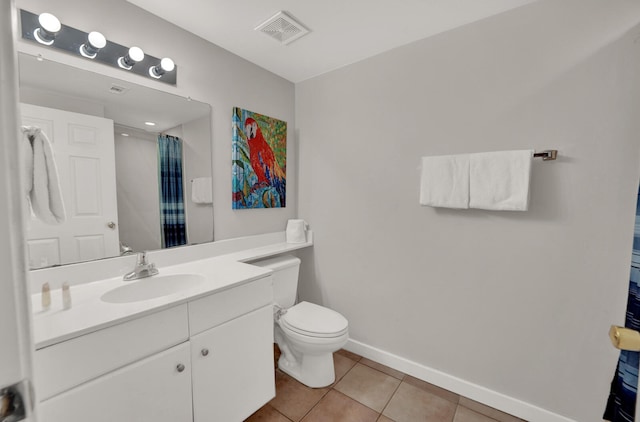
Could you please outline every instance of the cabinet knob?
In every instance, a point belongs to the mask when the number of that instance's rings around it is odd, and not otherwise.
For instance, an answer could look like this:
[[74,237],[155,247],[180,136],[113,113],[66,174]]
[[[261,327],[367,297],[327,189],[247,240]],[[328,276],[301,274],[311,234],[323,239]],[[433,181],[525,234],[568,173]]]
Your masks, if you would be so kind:
[[209,352],[210,351],[206,348],[205,348],[201,350],[201,355],[206,357],[207,355],[208,357]]
[[176,368],[178,372],[183,372],[185,369],[185,365],[183,364],[178,364]]

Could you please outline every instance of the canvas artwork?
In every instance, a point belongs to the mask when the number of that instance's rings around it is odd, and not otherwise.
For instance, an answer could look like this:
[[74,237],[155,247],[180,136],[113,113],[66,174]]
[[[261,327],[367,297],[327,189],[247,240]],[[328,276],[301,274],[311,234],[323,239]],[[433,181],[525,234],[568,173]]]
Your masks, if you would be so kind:
[[286,147],[287,123],[283,121],[236,107],[233,111],[232,162],[232,209],[263,208],[286,207]]

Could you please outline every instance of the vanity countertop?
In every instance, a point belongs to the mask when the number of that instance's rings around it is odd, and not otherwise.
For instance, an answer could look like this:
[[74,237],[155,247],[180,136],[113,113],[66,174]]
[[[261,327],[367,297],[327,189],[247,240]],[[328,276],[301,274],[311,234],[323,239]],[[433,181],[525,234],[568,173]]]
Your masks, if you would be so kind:
[[267,276],[271,271],[265,268],[254,266],[243,262],[255,260],[310,246],[312,242],[301,244],[276,243],[229,253],[208,258],[166,266],[158,266],[160,276],[179,274],[198,274],[206,277],[206,282],[189,287],[176,293],[142,301],[123,303],[108,303],[101,300],[103,294],[113,289],[145,279],[124,282],[121,276],[80,284],[73,284],[70,288],[72,303],[71,309],[63,309],[62,291],[58,288],[51,288],[51,304],[49,310],[43,310],[41,293],[32,294],[32,323],[35,348],[39,349],[95,331],[212,294]]
[[108,303],[101,300],[101,296],[106,292],[124,285],[152,279],[145,279],[126,281],[119,277],[83,284],[71,286],[72,305],[70,309],[63,309],[62,291],[58,289],[51,291],[51,307],[47,310],[42,310],[41,293],[32,295],[33,325],[34,342],[37,350],[41,348],[72,338],[154,312],[249,282],[268,275],[270,271],[262,268],[224,259],[218,257],[162,268],[159,275],[188,274],[198,274],[206,277],[206,282],[190,287],[173,294],[141,301],[124,303]]

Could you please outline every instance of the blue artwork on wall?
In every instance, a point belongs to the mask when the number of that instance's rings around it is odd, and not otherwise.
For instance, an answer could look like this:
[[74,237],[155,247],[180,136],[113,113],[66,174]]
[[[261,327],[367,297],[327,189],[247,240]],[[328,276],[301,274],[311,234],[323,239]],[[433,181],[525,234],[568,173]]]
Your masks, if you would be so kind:
[[236,107],[233,111],[232,123],[233,127],[232,144],[232,209],[260,208],[277,208],[286,206],[286,148],[287,126],[286,122]]

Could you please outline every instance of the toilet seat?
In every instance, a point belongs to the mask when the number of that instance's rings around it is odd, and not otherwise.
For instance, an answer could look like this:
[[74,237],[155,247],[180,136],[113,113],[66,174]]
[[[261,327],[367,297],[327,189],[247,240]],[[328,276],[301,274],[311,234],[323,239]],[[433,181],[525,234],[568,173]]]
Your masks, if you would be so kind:
[[339,337],[345,334],[348,329],[348,321],[342,315],[337,312],[327,308],[304,301],[288,309],[286,313],[281,317],[279,321],[282,327],[299,334],[311,337],[324,338],[330,338]]

